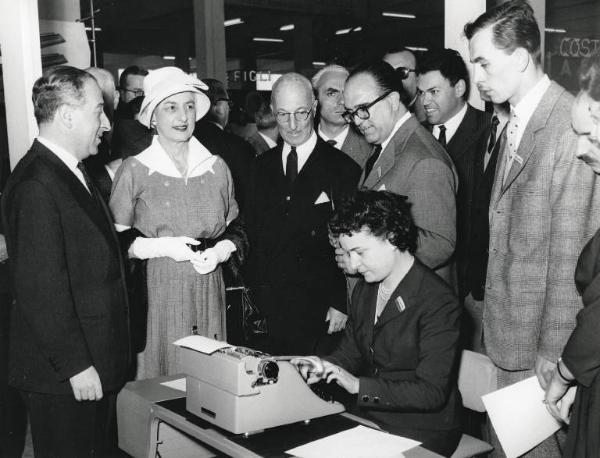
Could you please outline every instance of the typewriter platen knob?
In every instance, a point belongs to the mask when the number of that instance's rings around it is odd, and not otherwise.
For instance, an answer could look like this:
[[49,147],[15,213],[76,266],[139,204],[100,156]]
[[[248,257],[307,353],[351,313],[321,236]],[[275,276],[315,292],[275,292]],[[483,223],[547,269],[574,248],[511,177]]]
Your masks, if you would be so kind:
[[278,376],[279,372],[279,368],[278,364],[274,361],[270,360],[263,360],[259,363],[258,370],[258,375],[262,378],[264,383],[273,383],[277,381]]

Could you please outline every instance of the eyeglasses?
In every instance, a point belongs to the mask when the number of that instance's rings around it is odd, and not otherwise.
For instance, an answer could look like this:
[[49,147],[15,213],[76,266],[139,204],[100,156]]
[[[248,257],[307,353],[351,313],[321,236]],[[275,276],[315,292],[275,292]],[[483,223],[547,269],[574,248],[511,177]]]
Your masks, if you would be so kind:
[[396,73],[398,73],[401,79],[404,80],[408,78],[411,72],[416,73],[415,69],[410,69],[406,67],[397,67],[395,70]]
[[135,89],[119,88],[122,90],[126,92],[130,92],[134,94],[135,97],[144,96],[144,91],[140,89]]
[[293,115],[296,122],[306,121],[309,117],[313,109],[308,110],[304,109],[300,109],[292,113],[280,111],[275,114],[276,118],[279,123],[285,123],[289,122],[291,114]]
[[370,108],[388,96],[392,91],[388,91],[370,103],[359,106],[354,110],[349,110],[345,111],[342,115],[345,121],[349,124],[354,123],[355,118],[357,117],[362,120],[367,120],[370,116],[369,108]]

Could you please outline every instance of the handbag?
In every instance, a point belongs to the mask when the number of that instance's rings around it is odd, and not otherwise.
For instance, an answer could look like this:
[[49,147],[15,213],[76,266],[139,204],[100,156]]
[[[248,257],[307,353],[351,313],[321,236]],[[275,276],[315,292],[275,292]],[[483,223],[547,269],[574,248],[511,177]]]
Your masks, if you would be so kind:
[[229,343],[237,345],[246,345],[267,334],[267,326],[265,318],[252,300],[250,294],[250,289],[244,286],[226,287],[227,317],[227,339]]

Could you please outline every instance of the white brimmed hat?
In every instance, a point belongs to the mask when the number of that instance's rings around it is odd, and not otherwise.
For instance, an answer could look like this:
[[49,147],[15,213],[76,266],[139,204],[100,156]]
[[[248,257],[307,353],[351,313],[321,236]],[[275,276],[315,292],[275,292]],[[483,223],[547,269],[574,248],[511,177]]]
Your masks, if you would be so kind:
[[195,94],[196,102],[196,122],[206,114],[210,107],[210,99],[201,91],[209,89],[202,81],[192,76],[187,74],[177,67],[164,67],[149,72],[149,74],[144,78],[143,87],[145,95],[141,105],[139,117],[139,122],[149,128],[153,113],[158,104],[172,95],[184,92],[191,92]]

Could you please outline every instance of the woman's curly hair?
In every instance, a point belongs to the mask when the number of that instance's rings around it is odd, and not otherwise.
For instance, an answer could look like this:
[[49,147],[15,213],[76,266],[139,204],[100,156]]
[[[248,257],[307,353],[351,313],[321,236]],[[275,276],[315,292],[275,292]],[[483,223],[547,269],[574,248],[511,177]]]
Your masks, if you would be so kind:
[[410,209],[412,204],[408,202],[407,197],[395,194],[388,191],[370,191],[358,191],[353,197],[343,200],[329,222],[329,228],[332,234],[336,236],[357,233],[366,228],[374,235],[387,240],[401,251],[407,251],[412,254],[416,253],[418,232],[413,220]]

